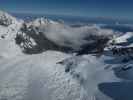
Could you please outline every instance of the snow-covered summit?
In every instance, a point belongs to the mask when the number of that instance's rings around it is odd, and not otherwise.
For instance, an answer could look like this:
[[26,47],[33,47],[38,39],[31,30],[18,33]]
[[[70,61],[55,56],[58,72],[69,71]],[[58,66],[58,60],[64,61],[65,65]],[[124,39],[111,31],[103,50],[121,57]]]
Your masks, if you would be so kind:
[[0,11],[0,25],[9,26],[9,25],[17,23],[17,19],[9,14],[3,11]]
[[113,48],[112,47],[122,48],[133,47],[133,32],[127,32],[122,35],[118,36],[116,36],[114,35],[112,39],[108,42],[109,46],[109,47]]
[[28,25],[32,25],[38,27],[43,26],[41,25],[46,26],[50,24],[57,24],[59,22],[56,22],[45,17],[40,17],[42,18],[38,18],[28,23]]
[[128,32],[123,35],[115,39],[116,44],[117,43],[121,43],[128,42],[129,39],[133,37],[133,32]]

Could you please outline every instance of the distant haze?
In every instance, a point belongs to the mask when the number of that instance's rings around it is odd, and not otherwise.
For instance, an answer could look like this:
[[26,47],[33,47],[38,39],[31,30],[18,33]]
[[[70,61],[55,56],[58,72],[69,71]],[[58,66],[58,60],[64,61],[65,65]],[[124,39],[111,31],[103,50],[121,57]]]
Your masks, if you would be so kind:
[[18,18],[22,19],[26,21],[30,21],[36,19],[36,18],[47,17],[49,19],[53,19],[51,20],[63,22],[74,25],[83,25],[88,24],[86,25],[93,24],[109,24],[113,25],[120,24],[133,24],[133,20],[131,18],[130,20],[128,19],[120,18],[122,19],[107,17],[109,18],[99,17],[89,17],[85,16],[87,17],[72,15],[74,16],[69,15],[65,15],[51,14],[39,14],[23,13],[11,13],[12,15]]
[[1,0],[0,3],[0,9],[5,10],[9,12],[29,13],[44,14],[51,14],[66,15],[79,16],[96,17],[111,17],[120,19],[123,18],[128,19],[132,19],[133,21],[133,12],[132,14],[133,8],[133,1],[131,0],[7,0]]

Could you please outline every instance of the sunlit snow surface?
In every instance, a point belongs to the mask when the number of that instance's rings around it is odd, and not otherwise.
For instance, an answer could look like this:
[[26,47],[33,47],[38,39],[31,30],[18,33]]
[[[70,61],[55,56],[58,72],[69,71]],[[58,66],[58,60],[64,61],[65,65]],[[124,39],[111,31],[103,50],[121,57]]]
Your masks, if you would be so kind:
[[30,56],[23,55],[9,59],[6,59],[2,60],[1,58],[0,67],[0,100],[74,100],[78,100],[80,96],[80,87],[78,83],[68,74],[66,74],[64,70],[65,70],[64,67],[60,66],[61,65],[56,65],[56,61],[57,62],[66,58],[70,56],[57,52],[50,51],[42,54]]

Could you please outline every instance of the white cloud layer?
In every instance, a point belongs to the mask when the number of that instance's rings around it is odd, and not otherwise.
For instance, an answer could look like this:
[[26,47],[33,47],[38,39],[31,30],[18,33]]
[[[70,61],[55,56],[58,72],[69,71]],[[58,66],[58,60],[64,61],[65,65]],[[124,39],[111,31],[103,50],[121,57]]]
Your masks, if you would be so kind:
[[[39,28],[39,31],[43,33],[45,37],[46,37],[50,40],[58,45],[62,46],[71,47],[74,49],[78,49],[83,45],[93,41],[94,40],[90,38],[88,37],[90,37],[90,35],[96,36],[107,37],[113,34],[113,31],[111,30],[106,29],[102,29],[99,27],[95,25],[89,26],[85,25],[87,26],[75,27],[71,27],[68,25],[52,21],[47,19],[41,18],[42,19],[38,19],[33,22],[30,23],[30,25],[32,24],[34,26]],[[89,38],[89,39],[90,40],[86,39],[84,38]]]

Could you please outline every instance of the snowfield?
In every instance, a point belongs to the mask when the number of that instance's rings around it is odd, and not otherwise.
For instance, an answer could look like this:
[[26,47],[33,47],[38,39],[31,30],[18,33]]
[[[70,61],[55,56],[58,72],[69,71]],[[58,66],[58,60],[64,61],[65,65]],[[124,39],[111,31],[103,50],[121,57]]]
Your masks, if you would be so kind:
[[22,55],[18,57],[15,57],[11,59],[7,59],[0,62],[0,100],[74,100],[72,99],[77,100],[80,98],[80,85],[68,74],[66,74],[64,70],[65,70],[64,67],[60,66],[61,65],[56,65],[56,61],[57,62],[68,57],[67,55],[57,52],[50,51],[43,54],[28,56]]
[[[117,43],[121,44],[122,43],[129,42],[128,40],[133,38],[132,31],[120,36],[115,37],[113,30],[102,29],[96,25],[76,27],[76,28],[71,27],[68,25],[43,18],[37,19],[34,21],[27,23],[22,20],[16,18],[0,10],[0,100],[133,100],[133,62],[132,60],[133,58],[130,54],[122,55],[119,54],[113,55],[111,49],[108,49],[99,53],[91,53],[91,54],[84,52],[77,56],[76,53],[78,52],[64,52],[66,49],[63,52],[62,48],[67,47],[79,51],[84,47],[81,46],[87,45],[87,47],[95,45],[94,48],[99,47],[99,44],[95,44],[100,41],[98,40],[110,39],[109,43],[107,43],[107,48],[116,47],[117,49]],[[130,48],[126,49],[126,52],[129,53],[128,50],[132,51],[132,47],[133,41],[130,40]],[[30,52],[35,50],[37,52],[27,53],[22,52],[25,49],[30,51]],[[85,48],[86,51],[90,49]],[[17,36],[20,36],[17,40]],[[39,46],[45,46],[42,48]],[[110,43],[112,40],[113,44]],[[40,49],[42,50],[40,53]]]

